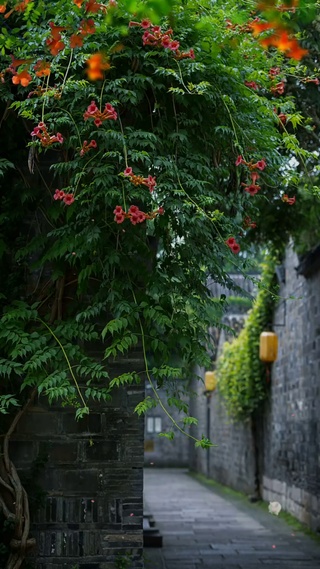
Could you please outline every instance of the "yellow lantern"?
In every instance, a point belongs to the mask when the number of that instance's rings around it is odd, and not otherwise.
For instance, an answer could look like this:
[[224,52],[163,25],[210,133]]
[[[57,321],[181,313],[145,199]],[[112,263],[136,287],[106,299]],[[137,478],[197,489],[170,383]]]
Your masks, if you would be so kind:
[[260,336],[260,352],[259,356],[262,361],[271,363],[277,359],[278,347],[278,339],[277,335],[273,332],[262,332]]
[[215,373],[212,371],[209,371],[205,372],[205,390],[208,391],[213,391],[216,389],[217,383],[217,379]]

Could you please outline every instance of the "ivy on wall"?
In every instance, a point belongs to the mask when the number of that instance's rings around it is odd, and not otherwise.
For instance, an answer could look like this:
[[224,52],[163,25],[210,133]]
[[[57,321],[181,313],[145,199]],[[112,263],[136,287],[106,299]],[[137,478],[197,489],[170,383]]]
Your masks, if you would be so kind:
[[238,337],[234,339],[232,343],[226,342],[217,363],[218,385],[219,391],[225,400],[226,406],[231,416],[240,420],[245,420],[249,418],[266,396],[267,390],[266,366],[259,360],[259,345],[260,335],[263,330],[270,326],[276,296],[274,292],[275,288],[275,265],[277,261],[275,254],[270,254],[264,263],[257,297],[247,319],[245,324]]

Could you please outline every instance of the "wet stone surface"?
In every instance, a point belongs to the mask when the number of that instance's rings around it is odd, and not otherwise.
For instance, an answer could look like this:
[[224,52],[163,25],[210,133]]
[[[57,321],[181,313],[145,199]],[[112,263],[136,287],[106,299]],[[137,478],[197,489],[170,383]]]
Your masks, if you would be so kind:
[[153,515],[157,527],[163,536],[163,549],[144,549],[145,569],[272,569],[320,569],[320,545],[303,534],[292,529],[279,517],[269,514],[257,506],[236,500],[231,497],[227,498],[194,480],[185,470],[167,469],[149,469],[145,470],[145,487],[144,491],[145,509]]

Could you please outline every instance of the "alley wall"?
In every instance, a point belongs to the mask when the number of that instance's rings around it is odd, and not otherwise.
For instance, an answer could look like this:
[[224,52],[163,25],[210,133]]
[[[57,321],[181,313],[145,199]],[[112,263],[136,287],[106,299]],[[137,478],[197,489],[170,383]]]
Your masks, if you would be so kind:
[[[274,315],[274,330],[279,336],[279,356],[272,368],[269,396],[259,414],[257,439],[258,453],[258,473],[254,458],[254,444],[250,422],[246,423],[233,422],[228,415],[218,389],[212,394],[210,402],[210,439],[219,446],[206,451],[196,450],[190,445],[190,460],[191,468],[237,490],[254,495],[257,489],[265,501],[279,501],[284,509],[315,530],[320,531],[320,272],[315,263],[304,275],[299,273],[299,259],[290,247],[285,258],[285,281],[280,284],[279,295],[280,299]],[[198,392],[198,397],[193,399],[191,405],[191,415],[201,417],[199,427],[194,432],[199,435],[207,430],[206,398],[203,394],[203,386],[194,382],[193,389]],[[197,371],[204,376],[204,370]]]

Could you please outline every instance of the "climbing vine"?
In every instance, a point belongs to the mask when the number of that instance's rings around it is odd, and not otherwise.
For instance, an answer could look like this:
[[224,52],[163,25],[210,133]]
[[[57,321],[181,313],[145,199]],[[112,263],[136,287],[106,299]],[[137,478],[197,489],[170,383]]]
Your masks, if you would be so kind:
[[276,255],[269,254],[263,266],[258,294],[249,313],[243,328],[237,338],[233,339],[231,343],[225,343],[221,354],[217,361],[217,370],[219,391],[224,399],[228,410],[234,418],[244,420],[249,419],[267,395],[268,379],[266,364],[262,363],[259,357],[259,347],[260,335],[262,331],[270,328],[276,298],[276,284],[275,273]]

